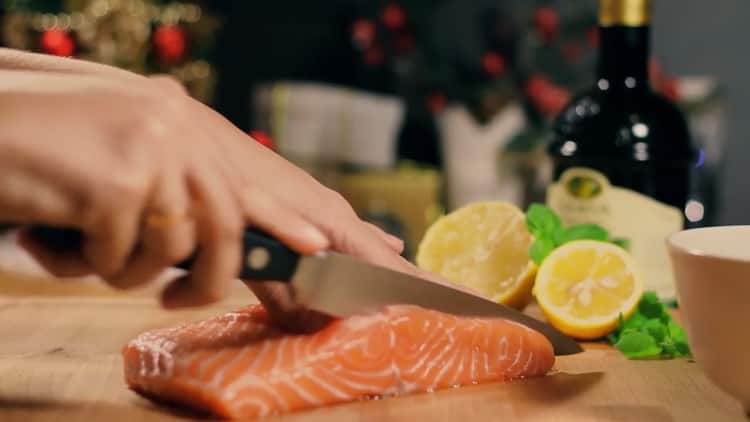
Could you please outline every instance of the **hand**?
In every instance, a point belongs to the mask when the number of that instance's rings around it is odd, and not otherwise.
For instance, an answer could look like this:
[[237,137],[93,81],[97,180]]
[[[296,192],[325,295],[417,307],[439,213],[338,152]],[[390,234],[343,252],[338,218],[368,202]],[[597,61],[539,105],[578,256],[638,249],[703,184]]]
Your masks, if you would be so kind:
[[[107,67],[86,63],[86,72],[76,72],[77,61],[53,59],[55,72],[4,71],[0,90],[0,220],[74,227],[82,231],[86,240],[83,250],[61,256],[50,251],[27,236],[23,243],[48,270],[61,277],[96,273],[114,286],[125,288],[148,282],[166,268],[201,250],[189,278],[172,283],[163,296],[165,306],[197,305],[220,299],[238,269],[241,232],[246,225],[254,225],[266,230],[301,253],[311,253],[328,247],[403,271],[415,271],[411,265],[397,255],[402,247],[400,241],[359,220],[344,199],[272,152],[252,142],[218,114],[189,98],[175,83],[162,80],[155,81]],[[16,67],[25,68],[26,62],[15,60]]]

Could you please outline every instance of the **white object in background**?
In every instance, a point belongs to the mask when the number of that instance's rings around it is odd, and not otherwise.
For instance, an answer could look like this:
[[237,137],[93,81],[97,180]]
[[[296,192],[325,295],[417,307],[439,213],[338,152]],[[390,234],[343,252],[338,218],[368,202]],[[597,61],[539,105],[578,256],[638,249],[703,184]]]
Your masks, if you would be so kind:
[[349,91],[351,106],[341,111],[344,118],[351,123],[348,127],[348,134],[345,134],[344,148],[340,151],[339,160],[373,169],[394,167],[397,154],[397,141],[405,113],[405,107],[402,101],[395,97],[379,95],[354,91]]
[[269,94],[270,102],[254,101],[255,106],[270,107],[268,111],[260,109],[258,114],[266,116],[273,137],[280,153],[291,160],[300,163],[326,164],[347,163],[369,168],[389,168],[396,164],[396,141],[405,113],[405,107],[400,99],[347,88],[321,84],[294,82],[278,82],[262,88],[255,96],[259,97]]
[[516,104],[510,104],[501,111],[487,124],[482,125],[462,106],[451,106],[438,116],[438,126],[441,138],[443,159],[445,169],[448,194],[448,205],[450,209],[455,209],[471,202],[482,200],[505,200],[519,205],[523,199],[523,185],[520,177],[510,172],[501,172],[498,168],[499,154],[519,131],[523,129],[526,121],[522,108]]

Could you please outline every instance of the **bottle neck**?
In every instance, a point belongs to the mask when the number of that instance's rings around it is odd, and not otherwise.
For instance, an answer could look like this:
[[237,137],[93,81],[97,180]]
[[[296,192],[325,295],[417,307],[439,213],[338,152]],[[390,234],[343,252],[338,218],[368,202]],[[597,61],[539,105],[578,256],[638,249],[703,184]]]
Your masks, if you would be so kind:
[[600,90],[616,94],[641,93],[649,90],[648,61],[650,50],[649,42],[650,26],[600,26],[600,37],[601,41],[599,59],[597,85]]

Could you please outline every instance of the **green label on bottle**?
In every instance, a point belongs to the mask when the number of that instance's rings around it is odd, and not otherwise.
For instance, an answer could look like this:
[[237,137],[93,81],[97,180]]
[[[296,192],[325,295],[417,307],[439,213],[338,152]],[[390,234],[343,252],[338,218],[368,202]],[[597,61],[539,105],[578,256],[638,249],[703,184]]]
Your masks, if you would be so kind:
[[547,204],[557,212],[566,225],[593,223],[606,228],[615,237],[627,238],[630,243],[629,249],[644,274],[646,288],[657,292],[661,298],[671,299],[675,298],[674,280],[665,242],[668,236],[684,227],[683,215],[680,209],[664,204],[637,192],[612,185],[604,174],[588,168],[571,168],[563,173],[558,181],[549,187],[547,193]]

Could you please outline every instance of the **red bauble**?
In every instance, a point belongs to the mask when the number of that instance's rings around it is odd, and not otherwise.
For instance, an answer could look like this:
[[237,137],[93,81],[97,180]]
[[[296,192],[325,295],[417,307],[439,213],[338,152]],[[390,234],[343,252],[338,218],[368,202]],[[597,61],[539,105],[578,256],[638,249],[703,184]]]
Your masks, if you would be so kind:
[[524,90],[531,103],[542,113],[549,116],[557,115],[570,101],[571,95],[569,91],[557,85],[546,77],[539,75],[535,75],[528,79],[525,85]]
[[394,30],[402,29],[406,23],[406,13],[401,5],[395,4],[389,4],[383,9],[381,17],[384,25],[387,28]]
[[352,28],[352,38],[357,45],[362,48],[366,48],[370,46],[375,39],[376,29],[375,25],[372,21],[364,19],[359,19],[353,23]]
[[256,141],[262,145],[270,149],[275,149],[275,145],[272,139],[265,132],[257,130],[252,131],[248,134]]
[[587,32],[587,38],[589,46],[593,48],[598,48],[598,47],[600,43],[600,34],[599,27],[596,26],[592,28]]
[[558,13],[554,8],[548,6],[544,6],[536,9],[534,16],[534,24],[541,39],[546,42],[552,42],[557,38],[560,28],[560,19]]
[[384,62],[385,56],[383,49],[378,46],[372,46],[365,51],[363,59],[366,64],[372,66],[380,65]]
[[74,55],[76,47],[75,41],[69,32],[61,29],[50,29],[45,31],[41,34],[40,41],[41,48],[44,53],[53,55],[66,57]]
[[395,39],[394,44],[394,51],[400,55],[409,53],[414,50],[415,45],[415,41],[413,37],[409,35],[400,35]]
[[154,31],[153,41],[155,52],[158,58],[162,61],[168,63],[175,63],[181,61],[185,56],[187,49],[187,39],[185,31],[181,26],[174,25],[168,26],[160,26]]
[[437,92],[438,93],[433,93],[428,96],[426,103],[427,103],[427,107],[430,112],[434,114],[438,114],[444,110],[447,104],[447,100],[444,94]]
[[571,41],[566,43],[563,47],[563,55],[567,61],[571,63],[575,63],[579,62],[583,55],[583,48],[580,44]]
[[492,76],[496,76],[501,74],[505,71],[506,67],[506,62],[503,56],[495,52],[486,52],[482,57],[482,68],[484,72]]

